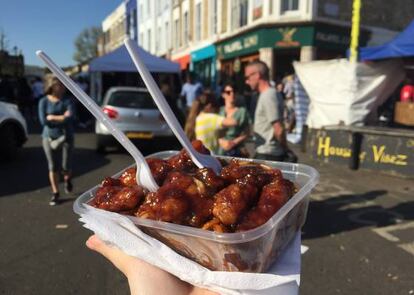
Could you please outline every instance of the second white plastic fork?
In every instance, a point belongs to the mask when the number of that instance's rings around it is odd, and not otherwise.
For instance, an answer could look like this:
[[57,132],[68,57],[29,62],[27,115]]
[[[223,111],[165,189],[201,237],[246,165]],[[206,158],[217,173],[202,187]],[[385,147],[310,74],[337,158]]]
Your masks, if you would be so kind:
[[152,77],[144,63],[139,56],[137,43],[128,38],[123,41],[135,65],[157,106],[168,124],[184,148],[186,149],[192,160],[199,168],[209,167],[217,174],[219,174],[222,168],[220,162],[215,157],[199,153],[194,149],[192,145],[171,109],[162,93]]

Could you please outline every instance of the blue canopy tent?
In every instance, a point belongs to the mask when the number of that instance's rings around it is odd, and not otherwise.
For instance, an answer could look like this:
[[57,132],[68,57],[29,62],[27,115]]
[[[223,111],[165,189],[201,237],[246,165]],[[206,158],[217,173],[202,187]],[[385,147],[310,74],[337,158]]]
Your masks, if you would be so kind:
[[410,57],[414,57],[414,21],[412,21],[408,27],[395,38],[389,42],[381,46],[368,47],[364,47],[359,49],[359,57],[361,61],[368,60],[377,60],[391,58]]
[[[89,64],[89,68],[91,83],[90,93],[92,97],[98,101],[101,101],[106,90],[112,86],[138,86],[137,78],[139,75],[137,70],[125,46],[123,45],[117,49],[103,56],[93,59]],[[180,72],[180,64],[153,55],[139,47],[139,54],[150,72],[156,75],[178,76]]]
[[[126,47],[124,45],[114,51],[109,53],[105,55],[94,59],[90,62],[89,67],[89,72],[138,72],[132,60],[127,51]],[[157,57],[149,53],[140,47],[139,48],[139,56],[143,59],[145,64],[150,72],[165,73],[180,73],[180,68],[179,64],[162,58]]]

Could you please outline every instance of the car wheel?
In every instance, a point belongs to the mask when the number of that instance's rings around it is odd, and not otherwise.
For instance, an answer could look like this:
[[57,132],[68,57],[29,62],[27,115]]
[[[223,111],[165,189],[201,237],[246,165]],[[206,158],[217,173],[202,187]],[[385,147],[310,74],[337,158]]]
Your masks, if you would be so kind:
[[17,134],[15,133],[15,129],[10,125],[6,125],[0,128],[0,156],[2,160],[10,160],[15,158],[17,154],[18,148],[19,147],[18,142]]

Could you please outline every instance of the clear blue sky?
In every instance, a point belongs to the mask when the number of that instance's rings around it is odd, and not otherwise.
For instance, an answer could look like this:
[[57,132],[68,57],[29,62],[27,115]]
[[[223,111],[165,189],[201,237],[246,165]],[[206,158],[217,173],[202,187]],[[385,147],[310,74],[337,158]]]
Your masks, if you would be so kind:
[[61,66],[66,66],[75,64],[72,58],[75,50],[74,45],[74,41],[77,35],[85,28],[93,26],[101,26],[103,19],[121,3],[121,0],[7,0],[0,0],[0,29],[3,29],[7,37],[10,51],[15,46],[22,50],[25,58],[25,64],[32,65],[39,65],[43,66],[42,62],[36,57],[35,51],[39,49],[44,51],[49,55]]

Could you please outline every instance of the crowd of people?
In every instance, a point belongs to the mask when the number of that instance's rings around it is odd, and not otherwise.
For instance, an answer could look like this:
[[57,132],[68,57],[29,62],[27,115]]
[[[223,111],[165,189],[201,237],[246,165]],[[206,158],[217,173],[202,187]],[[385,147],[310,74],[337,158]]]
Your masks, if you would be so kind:
[[[245,67],[245,81],[252,91],[253,95],[257,95],[253,110],[245,105],[244,99],[232,83],[223,83],[218,91],[203,88],[203,85],[195,80],[193,75],[189,74],[181,92],[181,97],[184,101],[186,117],[185,124],[185,131],[190,140],[197,139],[201,140],[209,150],[218,155],[238,157],[252,157],[269,160],[296,162],[297,158],[293,152],[288,147],[286,134],[294,130],[295,126],[294,93],[294,75],[289,75],[278,83],[271,82],[268,65],[261,61],[253,61]],[[252,139],[256,146],[254,155],[250,155],[244,144]]]
[[[28,122],[38,122],[38,113],[37,111],[40,100],[45,96],[46,90],[45,83],[42,78],[36,76],[31,78],[21,77],[16,78],[8,76],[0,77],[0,101],[16,104],[22,114]],[[73,102],[78,110],[77,115],[77,124],[81,127],[86,127],[86,125],[91,123],[89,113],[76,101]],[[75,79],[78,85],[86,92],[88,88],[88,85],[86,81],[83,77]]]
[[43,87],[43,83],[40,78],[34,78],[29,82],[25,77],[13,78],[8,76],[4,76],[0,78],[0,100],[18,105],[19,109],[27,120],[37,120],[36,109],[38,103],[44,92]]

